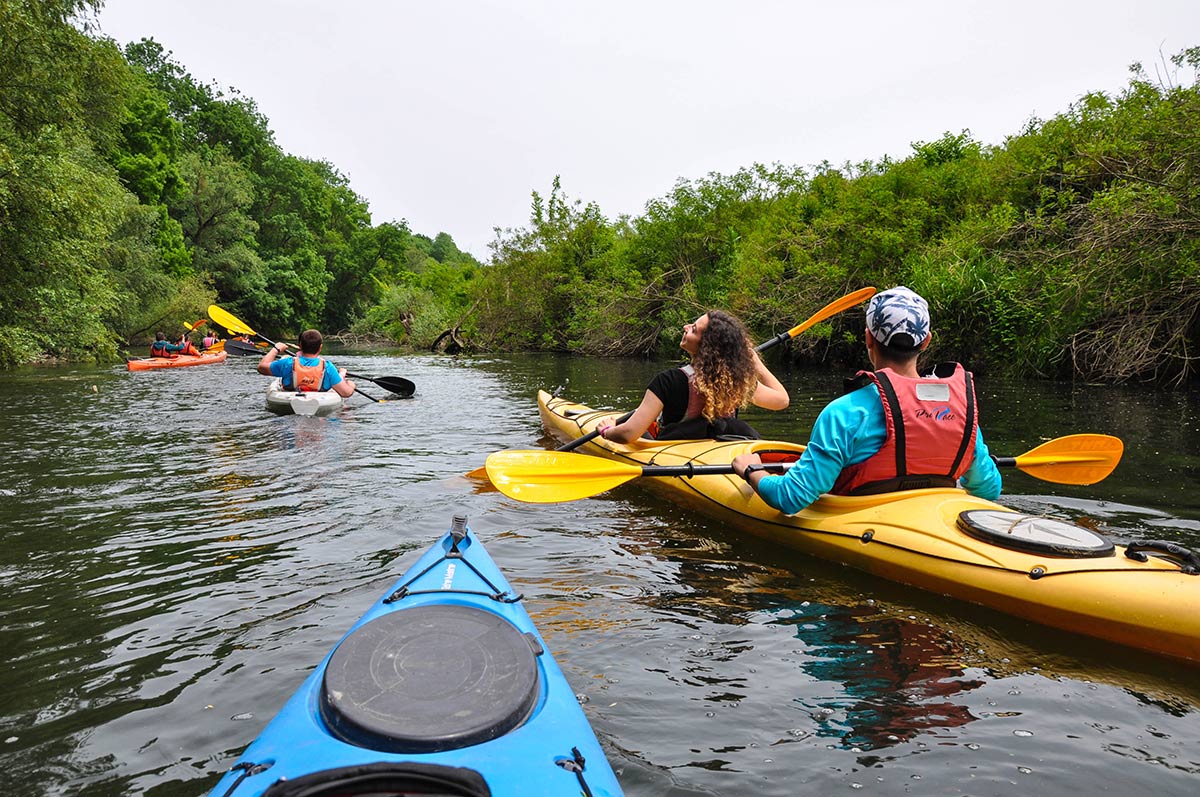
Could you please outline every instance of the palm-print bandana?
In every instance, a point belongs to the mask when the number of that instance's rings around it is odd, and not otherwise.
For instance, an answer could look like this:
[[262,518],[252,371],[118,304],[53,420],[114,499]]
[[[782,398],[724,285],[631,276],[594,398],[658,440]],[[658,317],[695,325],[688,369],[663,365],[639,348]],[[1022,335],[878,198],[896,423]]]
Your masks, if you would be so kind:
[[867,327],[879,343],[900,349],[914,349],[920,346],[930,334],[930,320],[927,302],[919,295],[904,286],[899,286],[877,294],[870,301],[867,308]]

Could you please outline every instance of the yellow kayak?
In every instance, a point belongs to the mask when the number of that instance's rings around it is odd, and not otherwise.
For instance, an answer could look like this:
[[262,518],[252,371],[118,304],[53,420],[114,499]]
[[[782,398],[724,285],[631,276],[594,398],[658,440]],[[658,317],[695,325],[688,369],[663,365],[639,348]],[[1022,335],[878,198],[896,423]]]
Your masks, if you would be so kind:
[[[1022,514],[955,488],[924,489],[870,496],[824,496],[794,517],[785,515],[764,503],[738,475],[720,474],[690,477],[640,477],[639,484],[674,501],[762,538],[888,579],[997,609],[1032,621],[1185,660],[1200,662],[1200,582],[1194,553],[1163,543],[1167,550],[1138,551],[1142,546],[1123,547],[1072,524]],[[798,457],[804,446],[786,442],[761,440],[636,441],[625,445],[596,437],[576,451],[638,466],[727,466],[738,453],[759,452],[767,460],[784,461]],[[545,430],[564,443],[591,432],[601,420],[613,420],[621,413],[600,411],[538,391],[539,410]]]

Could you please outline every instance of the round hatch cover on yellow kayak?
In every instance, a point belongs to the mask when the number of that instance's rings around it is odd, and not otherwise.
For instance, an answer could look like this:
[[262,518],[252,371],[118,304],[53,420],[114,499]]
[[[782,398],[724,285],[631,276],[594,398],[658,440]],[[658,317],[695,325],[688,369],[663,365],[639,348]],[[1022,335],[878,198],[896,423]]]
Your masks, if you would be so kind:
[[987,510],[969,510],[959,514],[957,524],[962,531],[977,539],[1011,549],[1027,552],[1074,558],[1096,558],[1112,556],[1114,552],[1114,543],[1096,533],[1077,525],[1054,519],[1005,511]]

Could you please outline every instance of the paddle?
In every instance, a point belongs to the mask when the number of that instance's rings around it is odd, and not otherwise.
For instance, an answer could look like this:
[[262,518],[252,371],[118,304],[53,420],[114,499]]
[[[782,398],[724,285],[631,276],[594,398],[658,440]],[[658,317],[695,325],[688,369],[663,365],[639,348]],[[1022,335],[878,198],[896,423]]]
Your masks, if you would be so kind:
[[[493,485],[507,496],[527,503],[551,503],[578,500],[606,491],[638,477],[686,477],[733,474],[732,464],[665,466],[643,466],[620,463],[601,458],[558,451],[498,451],[487,457],[486,471]],[[1015,467],[1039,479],[1066,484],[1092,484],[1105,478],[1119,462],[1124,447],[1120,439],[1106,435],[1080,434],[1054,439],[1018,457],[994,457],[998,466]],[[777,463],[763,465],[768,472],[783,472],[790,464]]]
[[411,398],[415,392],[415,385],[412,381],[398,377],[369,377],[352,373],[347,371],[346,376],[354,379],[370,381],[384,389],[402,398]]
[[[214,321],[227,329],[231,333],[252,335],[263,340],[272,346],[276,345],[274,341],[256,332],[239,319],[216,305],[209,305],[208,312]],[[380,400],[356,388],[354,392],[378,404]]]
[[[346,372],[346,376],[355,379],[370,381],[384,389],[403,398],[410,398],[415,392],[415,384],[409,380],[398,377],[370,377]],[[264,352],[252,344],[232,339],[225,341],[226,350],[232,354],[261,356]]]
[[246,341],[238,340],[230,338],[225,341],[227,352],[237,355],[260,357],[267,352],[265,348],[261,348],[257,345]]
[[[853,292],[831,302],[804,321],[791,329],[758,345],[754,350],[760,353],[776,345],[792,338],[821,322],[858,304],[871,298],[877,290],[873,287],[866,287]],[[563,452],[569,452],[599,436],[599,430],[593,431],[560,446],[555,450]],[[618,425],[631,417],[634,412],[629,412],[618,418],[613,424]]]
[[1089,485],[1101,481],[1109,475],[1120,461],[1123,451],[1123,442],[1115,436],[1096,434],[1076,434],[1057,438],[1041,445],[1018,457],[992,457],[998,467],[1015,467],[1025,473],[1041,480],[1060,484]]

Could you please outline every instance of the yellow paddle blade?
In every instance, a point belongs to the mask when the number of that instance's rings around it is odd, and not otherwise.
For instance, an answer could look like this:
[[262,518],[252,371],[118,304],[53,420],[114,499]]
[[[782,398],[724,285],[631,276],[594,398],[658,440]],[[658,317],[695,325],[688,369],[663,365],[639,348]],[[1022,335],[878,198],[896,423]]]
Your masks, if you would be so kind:
[[1117,437],[1099,434],[1077,434],[1057,438],[1039,446],[1022,455],[1015,458],[1015,466],[1022,471],[1045,481],[1064,484],[1089,485],[1101,481],[1111,473],[1119,462],[1123,452],[1123,442]]
[[827,319],[869,299],[877,292],[875,287],[866,287],[846,295],[830,303],[806,320],[788,331],[787,337],[794,337],[815,325]]
[[590,456],[565,452],[538,450],[511,450],[492,453],[487,457],[485,470],[493,485],[504,495],[527,503],[549,503],[573,501],[603,492],[641,475],[641,466],[628,465]]
[[214,304],[209,306],[208,313],[212,320],[232,333],[238,334],[238,333],[256,336],[256,332],[239,319],[218,306]]

